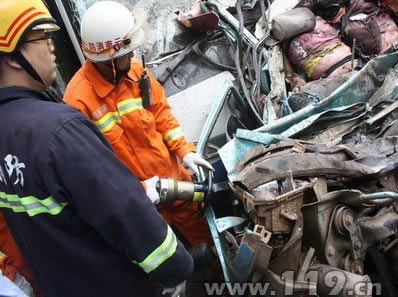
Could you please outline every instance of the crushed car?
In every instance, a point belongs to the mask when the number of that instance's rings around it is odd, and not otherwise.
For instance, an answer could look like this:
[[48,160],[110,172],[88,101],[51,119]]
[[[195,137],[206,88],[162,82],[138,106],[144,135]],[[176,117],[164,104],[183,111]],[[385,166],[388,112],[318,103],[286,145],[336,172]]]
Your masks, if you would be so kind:
[[[227,10],[215,1],[200,1],[201,5],[209,8],[201,16],[211,13],[217,16],[219,27],[231,45],[230,58],[234,82],[222,84],[213,101],[198,141],[198,150],[215,165],[216,172],[209,186],[212,190],[207,197],[205,214],[208,218],[227,282],[269,284],[268,294],[275,296],[397,296],[398,214],[396,174],[397,170],[397,67],[398,57],[395,51],[396,26],[392,12],[372,2],[367,16],[362,9],[356,13],[352,7],[364,3],[359,1],[327,1],[341,13],[346,26],[347,36],[341,37],[341,28],[330,24],[331,12],[319,11],[319,3],[294,3],[286,9],[287,2],[261,3],[259,9],[266,23],[261,38],[257,38],[244,25],[241,1],[237,1],[235,7]],[[372,37],[380,43],[370,42],[354,29],[353,21],[362,29],[364,20],[370,20],[379,33]],[[270,19],[272,5],[279,5],[286,10]],[[288,26],[281,23],[294,20],[293,32],[283,32]],[[195,25],[198,17],[192,17],[191,27]],[[219,120],[225,131],[216,128]],[[210,34],[222,34],[211,29]],[[203,172],[202,180],[209,179]]]

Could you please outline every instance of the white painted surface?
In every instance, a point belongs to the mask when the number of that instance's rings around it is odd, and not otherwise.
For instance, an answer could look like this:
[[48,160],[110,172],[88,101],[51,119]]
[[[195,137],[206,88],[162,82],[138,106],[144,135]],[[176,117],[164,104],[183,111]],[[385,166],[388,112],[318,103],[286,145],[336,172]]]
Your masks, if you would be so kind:
[[[172,96],[168,97],[168,101],[172,108],[174,114],[180,123],[185,133],[187,140],[194,142],[197,142],[210,110],[215,95],[218,94],[217,90],[217,86],[227,79],[234,80],[233,76],[228,72],[223,72],[215,76],[199,83],[191,87]],[[212,135],[217,135],[225,133],[225,125],[229,114],[228,110],[224,107],[214,128]]]

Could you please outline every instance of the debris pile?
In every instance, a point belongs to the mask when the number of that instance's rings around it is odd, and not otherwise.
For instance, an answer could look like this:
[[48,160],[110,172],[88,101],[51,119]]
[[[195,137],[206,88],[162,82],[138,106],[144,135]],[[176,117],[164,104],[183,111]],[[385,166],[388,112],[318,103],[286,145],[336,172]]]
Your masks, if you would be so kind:
[[[224,207],[213,204],[214,218],[209,220],[217,229],[218,247],[227,280],[239,282],[269,283],[276,296],[285,296],[286,288],[295,296],[307,296],[316,292],[320,296],[328,296],[335,287],[326,281],[333,275],[344,278],[338,296],[371,296],[375,294],[397,297],[398,232],[398,191],[397,184],[398,130],[397,126],[398,70],[396,7],[387,1],[341,0],[319,1],[258,1],[250,9],[248,1],[236,1],[235,6],[227,9],[215,0],[196,1],[193,13],[180,13],[180,20],[196,37],[204,33],[206,39],[200,43],[202,61],[231,72],[235,77],[235,92],[227,93],[225,101],[229,102],[231,96],[242,98],[244,108],[229,107],[236,121],[226,122],[227,140],[218,153],[227,172],[230,191],[229,197],[224,199]],[[222,64],[206,55],[205,47],[221,41],[227,41],[231,48],[225,54],[231,61]],[[229,216],[225,216],[225,209],[231,209]],[[213,28],[217,20],[218,28]]]

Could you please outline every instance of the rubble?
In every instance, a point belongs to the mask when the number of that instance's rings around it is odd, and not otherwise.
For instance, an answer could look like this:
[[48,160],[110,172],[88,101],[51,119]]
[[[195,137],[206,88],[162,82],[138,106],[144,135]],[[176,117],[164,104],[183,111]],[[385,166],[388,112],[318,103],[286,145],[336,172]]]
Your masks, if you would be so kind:
[[[231,44],[236,52],[229,57],[235,62],[236,71],[231,73],[237,78],[235,83],[246,103],[246,109],[251,119],[239,117],[243,126],[235,129],[232,140],[224,142],[218,151],[221,160],[216,159],[214,163],[226,168],[230,190],[228,195],[223,194],[223,205],[215,192],[207,213],[210,224],[216,225],[221,220],[231,222],[229,229],[213,230],[227,281],[270,283],[276,296],[285,296],[286,284],[282,282],[286,272],[295,271],[290,289],[294,296],[308,296],[314,290],[321,296],[328,296],[333,288],[326,286],[324,280],[334,272],[345,277],[338,296],[372,296],[372,290],[356,291],[355,283],[363,283],[387,296],[396,294],[397,280],[392,272],[398,260],[395,256],[398,219],[397,215],[396,156],[397,152],[396,115],[396,76],[398,56],[392,48],[394,43],[381,47],[379,54],[368,56],[340,40],[331,47],[349,50],[338,56],[333,50],[323,53],[332,55],[317,76],[302,76],[302,72],[290,64],[286,45],[297,36],[289,36],[284,40],[272,36],[272,27],[265,30],[262,40],[252,41],[253,27],[243,39],[237,37]],[[288,95],[301,94],[305,89],[306,95],[296,102],[302,104],[288,115],[281,116],[281,104],[289,104]],[[209,136],[199,141],[205,155],[212,150],[205,145],[213,139]],[[242,20],[238,5],[233,11],[237,20]],[[219,14],[221,22],[230,23],[224,12]],[[242,24],[235,26],[236,34],[243,33]],[[232,210],[228,218],[223,214],[227,208]],[[392,39],[392,30],[382,40]],[[333,29],[335,38],[339,38],[338,29]],[[332,67],[339,59],[345,62]],[[326,76],[320,74],[331,67]],[[335,12],[344,16],[344,9]],[[312,96],[317,100],[303,100]],[[317,279],[310,279],[315,271]],[[209,5],[215,1],[202,1]],[[237,219],[250,219],[243,223]],[[290,74],[297,75],[293,80]],[[237,112],[230,108],[231,113]]]

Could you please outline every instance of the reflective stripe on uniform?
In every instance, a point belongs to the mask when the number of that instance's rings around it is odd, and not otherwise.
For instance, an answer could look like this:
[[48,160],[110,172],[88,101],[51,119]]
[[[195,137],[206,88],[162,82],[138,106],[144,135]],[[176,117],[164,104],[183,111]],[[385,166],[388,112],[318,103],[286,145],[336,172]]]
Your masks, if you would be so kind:
[[177,246],[177,240],[175,235],[170,226],[168,226],[167,233],[166,237],[163,243],[159,246],[148,256],[142,262],[138,262],[134,261],[132,262],[138,265],[147,273],[149,273],[156,269],[161,265],[175,253]]
[[182,129],[179,125],[179,127],[177,127],[168,131],[163,137],[166,144],[170,145],[171,143],[179,138],[184,137],[184,134]]
[[95,122],[95,123],[102,133],[111,130],[113,126],[117,123],[121,123],[121,116],[122,116],[128,113],[136,110],[143,109],[142,103],[142,99],[140,98],[131,98],[122,101],[117,104],[118,111],[114,112],[109,112],[104,115],[100,120],[96,121]]
[[118,113],[119,112],[110,112],[100,119],[101,120],[95,121],[95,123],[102,133],[110,130],[116,123],[121,123],[120,117]]
[[38,214],[45,213],[53,215],[59,214],[69,203],[57,203],[52,196],[42,200],[32,196],[22,197],[22,198],[17,195],[13,194],[7,194],[3,192],[0,192],[0,208],[6,208],[10,209],[16,213],[25,212],[30,216],[34,216]]
[[143,109],[142,100],[142,98],[131,98],[122,101],[117,104],[118,109],[119,111],[119,115],[122,116],[126,114],[135,110]]

